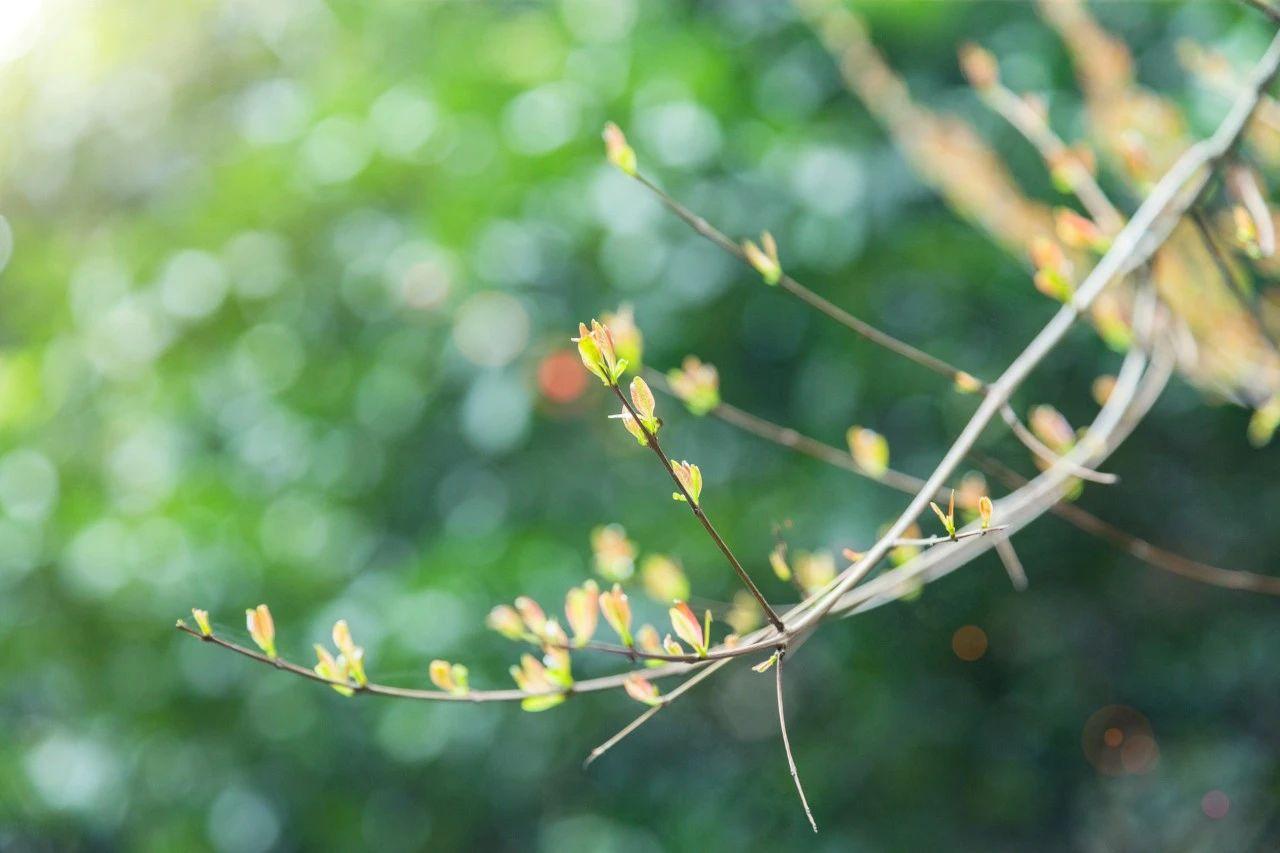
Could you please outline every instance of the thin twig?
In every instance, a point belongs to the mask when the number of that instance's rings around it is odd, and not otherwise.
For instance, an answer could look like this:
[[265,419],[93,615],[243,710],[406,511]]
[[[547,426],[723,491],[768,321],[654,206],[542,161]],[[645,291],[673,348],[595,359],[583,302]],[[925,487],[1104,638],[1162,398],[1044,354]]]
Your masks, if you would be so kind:
[[[1126,552],[1155,568],[1223,587],[1273,594],[1266,588],[1271,578],[1246,571],[1221,568],[1189,559],[1146,542],[1071,504],[1059,501],[1049,511],[1086,533],[1118,545]],[[709,414],[763,439],[907,494],[914,494],[923,488],[924,480],[889,468],[883,475],[872,474],[858,467],[849,453],[740,409],[722,401]],[[975,451],[970,454],[978,464],[1013,489],[1025,485],[1027,481],[990,456]],[[675,397],[669,385],[660,373],[650,370],[644,374],[652,386]],[[1208,570],[1192,574],[1187,568],[1196,564]],[[945,486],[937,491],[935,498],[944,497],[948,490]],[[1115,533],[1104,535],[1103,526],[1111,528]],[[1005,474],[1001,470],[1018,478],[1015,482]],[[1249,578],[1262,579],[1259,583]]]
[[[894,337],[843,309],[801,284],[784,271],[777,282],[782,289],[855,333],[892,352],[949,379],[954,389],[967,393],[972,390],[984,396],[990,392],[990,386],[975,375]],[[742,247],[663,190],[641,173],[636,173],[635,180],[654,194],[667,208],[696,232],[746,265],[751,266]],[[1051,465],[1057,463],[1060,457],[1036,438],[1021,422],[1007,400],[1001,407],[1002,418],[1014,428],[1014,435],[1035,454]],[[1115,483],[1116,477],[1076,465],[1076,476],[1104,484]]]
[[[1056,505],[1053,512],[1078,528],[1105,540],[1151,566],[1200,582],[1226,588],[1280,596],[1280,578],[1242,570],[1224,569],[1171,552],[1125,531],[1075,504],[1063,501]],[[997,460],[984,454],[978,457],[979,464],[986,472],[1012,488],[1019,488],[1029,481]]]
[[647,446],[654,452],[688,504],[697,519],[725,557],[744,585],[760,605],[771,624],[780,632],[785,631],[785,627],[782,621],[715,528],[694,496],[688,492],[659,443],[655,434],[646,427],[641,417],[615,382],[610,387],[646,438]]
[[673,702],[679,697],[728,663],[729,659],[724,659],[707,666],[685,681],[669,693],[661,696],[658,704],[652,706],[607,740],[592,750],[583,763],[584,769],[640,727],[662,709]]
[[790,773],[796,788],[807,818],[814,832],[818,833],[818,828],[814,819],[801,782],[790,745],[784,710],[782,672],[785,655],[784,650],[779,650],[777,659],[774,665],[778,715],[782,739]]
[[[562,693],[569,695],[621,688],[631,672],[575,682],[562,690],[531,692],[513,689],[505,690],[470,690],[464,693],[403,688],[371,682],[361,685],[354,682],[326,678],[308,668],[278,656],[273,658],[214,634],[205,635],[178,620],[176,629],[197,639],[236,653],[280,670],[318,683],[350,689],[355,693],[417,700],[473,703],[522,701],[527,698]],[[686,673],[691,665],[675,665],[643,671],[644,678],[655,679]]]

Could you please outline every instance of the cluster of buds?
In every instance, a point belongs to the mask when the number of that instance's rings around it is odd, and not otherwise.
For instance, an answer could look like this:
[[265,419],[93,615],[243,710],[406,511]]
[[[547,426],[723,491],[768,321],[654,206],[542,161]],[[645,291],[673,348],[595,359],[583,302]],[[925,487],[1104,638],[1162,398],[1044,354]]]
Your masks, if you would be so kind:
[[686,602],[676,600],[668,611],[673,629],[678,637],[690,645],[699,657],[705,657],[709,648],[710,638],[711,614],[709,609],[705,613],[704,622],[700,622],[694,612]]
[[621,419],[625,428],[642,445],[646,445],[662,426],[662,420],[655,415],[656,401],[650,388],[643,378],[635,376],[630,384],[630,395],[636,415],[627,409],[612,417]]
[[673,470],[680,484],[689,497],[679,492],[673,492],[672,498],[679,501],[691,500],[694,505],[698,505],[703,483],[701,471],[697,465],[684,461],[673,464]]
[[1041,293],[1063,302],[1069,301],[1074,293],[1074,286],[1072,282],[1072,267],[1058,243],[1049,238],[1041,236],[1035,238],[1031,244],[1030,253],[1031,262],[1035,269],[1034,282],[1036,287]]
[[671,370],[667,375],[673,392],[681,399],[692,414],[702,416],[716,408],[720,402],[718,372],[714,366],[703,362],[695,356],[689,355],[684,358],[681,368]]
[[1062,244],[1072,249],[1091,251],[1100,255],[1106,252],[1110,245],[1110,239],[1095,222],[1068,208],[1058,207],[1054,213],[1055,233]]
[[429,668],[429,676],[432,682],[440,689],[455,695],[467,695],[469,688],[468,682],[469,672],[466,666],[439,659],[431,661]]
[[571,340],[577,344],[578,351],[583,364],[607,386],[615,386],[618,380],[627,369],[628,361],[617,356],[612,336],[608,327],[593,318],[590,329],[581,322],[578,327],[579,335]]
[[510,667],[509,672],[519,689],[531,695],[522,700],[521,705],[523,710],[531,712],[543,711],[561,704],[566,697],[567,691],[572,685],[572,680],[565,671],[548,666],[529,653],[521,655],[520,665]]
[[595,571],[609,581],[616,582],[625,581],[633,575],[635,568],[636,547],[634,542],[628,538],[624,527],[618,524],[608,524],[594,528],[590,535]]
[[338,651],[337,657],[321,644],[314,644],[317,662],[313,670],[326,680],[343,683],[330,685],[339,693],[346,696],[352,695],[353,690],[345,684],[351,682],[361,687],[365,686],[368,682],[364,667],[364,649],[354,644],[348,625],[345,620],[338,620],[332,630],[332,639]]
[[870,429],[855,425],[849,428],[846,434],[846,438],[852,458],[861,470],[868,475],[878,479],[887,472],[889,461],[889,445],[884,436]]
[[665,602],[675,599],[688,599],[690,592],[689,581],[678,563],[670,557],[659,554],[651,554],[642,561],[640,572],[645,591],[652,599]]
[[628,143],[622,130],[614,122],[607,122],[603,129],[602,136],[605,143],[606,151],[606,156],[609,162],[621,171],[629,176],[635,177],[637,173],[637,158],[635,152]]
[[999,84],[999,69],[997,61],[992,53],[973,43],[964,43],[959,50],[959,58],[961,71],[971,86],[980,92],[985,92],[994,88]]
[[762,233],[760,246],[750,240],[743,241],[742,248],[745,256],[750,265],[759,273],[766,284],[772,286],[778,284],[782,276],[782,268],[780,264],[776,243],[770,232],[766,231]]
[[949,501],[948,511],[944,514],[936,502],[930,502],[930,506],[941,522],[948,536],[954,541],[956,536],[955,501],[955,492],[952,490]]
[[[260,604],[255,609],[246,609],[246,620],[248,632],[255,643],[268,657],[274,660],[277,656],[275,641],[275,629],[273,619],[269,609],[266,604]],[[205,626],[201,626],[202,633]]]
[[643,336],[635,321],[634,311],[631,305],[623,304],[616,311],[602,314],[601,323],[609,330],[617,357],[635,368],[641,364],[643,352]]

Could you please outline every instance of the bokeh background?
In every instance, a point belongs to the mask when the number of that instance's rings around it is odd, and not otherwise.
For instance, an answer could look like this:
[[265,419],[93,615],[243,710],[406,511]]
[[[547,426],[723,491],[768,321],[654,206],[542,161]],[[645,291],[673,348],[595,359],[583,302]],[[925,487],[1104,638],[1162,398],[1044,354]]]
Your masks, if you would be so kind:
[[[506,686],[516,648],[482,627],[489,607],[525,592],[551,608],[591,571],[590,530],[620,521],[641,552],[677,555],[703,603],[727,602],[734,583],[653,462],[611,421],[604,391],[564,360],[576,322],[631,302],[646,340],[645,363],[666,370],[691,351],[719,365],[725,399],[838,445],[855,421],[887,434],[897,468],[926,475],[974,404],[771,289],[695,236],[602,160],[599,127],[618,120],[652,176],[733,236],[773,229],[791,272],[837,303],[983,376],[998,372],[1054,310],[1024,270],[927,191],[840,77],[815,35],[786,3],[577,0],[549,3],[278,0],[7,0],[0,8],[0,848],[153,850],[446,849],[638,851],[685,849],[1257,850],[1280,845],[1280,621],[1275,600],[1198,585],[1145,567],[1049,517],[1016,539],[1032,584],[1016,594],[992,555],[903,602],[824,628],[787,667],[792,740],[822,834],[811,836],[790,785],[773,715],[772,681],[738,666],[716,676],[584,773],[582,757],[640,710],[621,693],[579,698],[549,712],[350,699],[177,635],[172,622],[201,605],[229,637],[244,638],[243,608],[268,601],[286,654],[305,663],[336,617],[348,618],[378,681],[423,686],[432,656],[467,661],[476,686]],[[1110,466],[1123,483],[1084,490],[1082,505],[1155,542],[1225,566],[1276,571],[1280,449],[1251,450],[1243,438],[1249,413],[1176,384]],[[793,548],[864,547],[905,498],[661,403],[671,453],[702,464],[708,510],[774,598],[789,596],[766,568],[774,523],[790,519]],[[1064,137],[1080,135],[1081,114],[1064,48],[1022,2],[860,4],[877,42],[924,103],[969,117],[1039,197],[1062,204],[1027,147],[976,101],[956,70],[955,45],[976,38],[997,51],[1013,88],[1044,92]],[[1265,26],[1235,3],[1095,3],[1097,16],[1133,48],[1142,81],[1183,105],[1196,132],[1211,130],[1226,102],[1189,84],[1173,53],[1188,34],[1247,64],[1266,42]],[[1049,401],[1079,424],[1094,411],[1088,384],[1119,358],[1081,327],[1018,396],[1018,407]],[[1085,755],[1086,721],[1110,705],[1144,716],[1158,751],[1135,772],[1106,775]],[[981,628],[989,645],[976,661],[957,656],[952,638],[963,625]],[[1026,474],[1034,467],[1000,428],[984,444]],[[663,612],[636,590],[641,619]]]

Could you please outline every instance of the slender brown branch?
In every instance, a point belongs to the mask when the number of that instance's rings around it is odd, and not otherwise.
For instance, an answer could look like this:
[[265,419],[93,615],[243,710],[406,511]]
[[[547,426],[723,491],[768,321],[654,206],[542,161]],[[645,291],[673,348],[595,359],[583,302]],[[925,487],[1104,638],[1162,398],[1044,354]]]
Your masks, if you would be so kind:
[[638,426],[646,438],[648,447],[654,452],[698,520],[722,553],[744,585],[760,605],[771,624],[780,632],[786,631],[782,621],[715,528],[694,496],[690,494],[677,474],[654,434],[645,426],[642,419],[616,383],[610,386],[619,400]]
[[[364,685],[325,678],[308,668],[279,657],[273,658],[237,643],[224,639],[216,634],[205,635],[178,620],[176,629],[195,638],[299,677],[318,683],[347,688],[356,693],[417,700],[472,703],[521,701],[527,698],[557,693],[574,694],[588,693],[621,688],[631,672],[574,682],[571,686],[556,691],[528,692],[516,689],[500,690],[473,690],[457,694],[443,691],[402,688],[370,682]],[[644,678],[655,679],[684,674],[700,663],[695,661],[688,665],[675,665],[643,671]]]
[[[1280,595],[1280,578],[1242,570],[1226,569],[1201,562],[1163,549],[1102,519],[1073,503],[1061,502],[1054,507],[1054,513],[1078,528],[1111,543],[1123,551],[1154,567],[1210,585],[1271,595]],[[1028,482],[1024,477],[992,457],[984,455],[977,457],[980,465],[989,474],[1012,488],[1019,488]]]
[[782,673],[785,651],[779,650],[777,659],[774,665],[778,716],[782,739],[790,773],[796,788],[807,818],[814,832],[818,833],[818,829],[804,791],[798,772],[789,741],[784,709]]
[[640,727],[665,707],[675,701],[679,697],[728,663],[728,658],[716,662],[702,669],[690,678],[683,682],[669,693],[660,697],[659,703],[649,708],[630,723],[591,751],[583,764],[584,769]]
[[[787,292],[855,333],[892,352],[949,379],[956,390],[973,391],[986,396],[990,390],[989,385],[974,375],[892,336],[843,309],[801,284],[784,271],[777,284]],[[751,266],[743,249],[704,219],[690,210],[642,174],[636,173],[635,180],[652,192],[667,208],[699,234],[746,265]],[[1007,401],[1001,407],[1002,418],[1014,429],[1014,435],[1034,453],[1049,464],[1056,464],[1060,457],[1036,438],[1022,423]],[[1076,465],[1076,476],[1104,484],[1115,483],[1116,477]]]

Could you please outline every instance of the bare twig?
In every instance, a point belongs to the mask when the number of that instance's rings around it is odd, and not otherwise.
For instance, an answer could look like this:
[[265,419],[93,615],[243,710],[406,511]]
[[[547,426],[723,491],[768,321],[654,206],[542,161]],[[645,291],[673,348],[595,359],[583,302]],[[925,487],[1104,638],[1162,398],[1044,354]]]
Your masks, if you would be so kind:
[[802,786],[789,741],[784,709],[782,673],[785,651],[779,650],[777,659],[774,665],[775,671],[775,680],[778,714],[782,740],[788,764],[790,774],[793,780],[807,818],[814,832],[818,833],[818,829]]
[[728,663],[730,659],[723,659],[705,667],[667,694],[660,697],[659,703],[649,708],[630,723],[591,751],[583,763],[584,769],[640,727],[665,707],[675,701],[679,697]]

